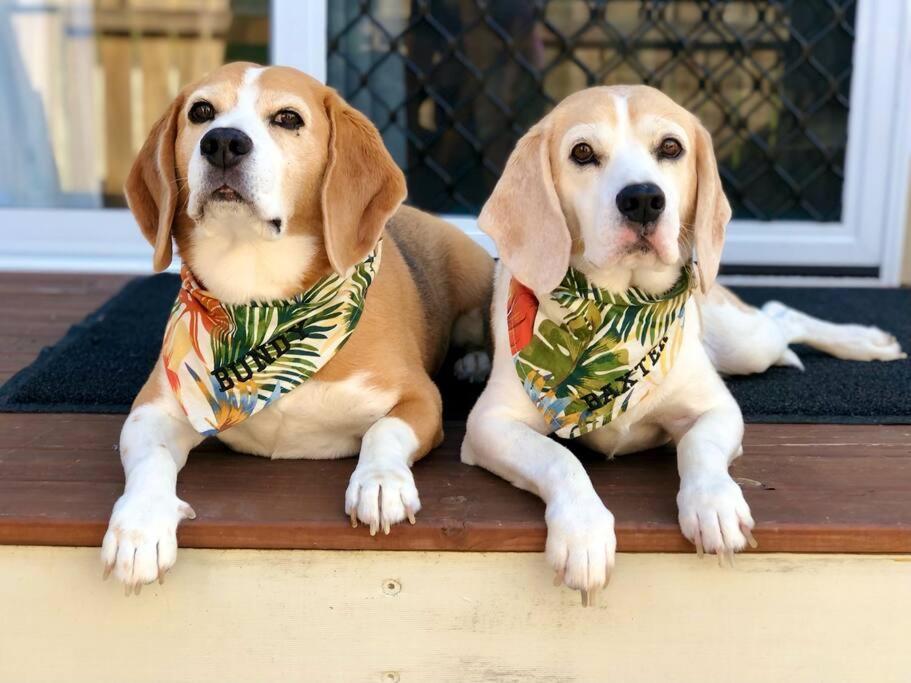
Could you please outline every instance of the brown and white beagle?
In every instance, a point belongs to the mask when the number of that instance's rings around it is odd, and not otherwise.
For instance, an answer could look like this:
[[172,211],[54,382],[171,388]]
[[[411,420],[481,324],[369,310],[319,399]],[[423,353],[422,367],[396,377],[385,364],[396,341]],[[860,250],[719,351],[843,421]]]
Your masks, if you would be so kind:
[[[727,468],[740,453],[744,427],[740,409],[719,375],[763,372],[774,364],[801,366],[789,343],[804,343],[844,359],[887,360],[905,357],[896,339],[878,328],[825,323],[773,301],[756,310],[715,282],[731,210],[723,192],[710,135],[694,116],[655,89],[643,85],[588,88],[568,97],[520,139],[478,221],[495,242],[501,259],[494,288],[492,326],[495,348],[490,380],[469,418],[461,460],[486,468],[546,501],[546,555],[560,582],[583,591],[583,602],[607,582],[615,562],[614,520],[574,453],[548,435],[556,431],[554,418],[577,398],[581,407],[572,417],[586,420],[607,401],[630,398],[639,387],[638,402],[617,403],[611,418],[578,436],[586,446],[610,456],[676,443],[680,485],[677,501],[681,531],[699,550],[730,557],[750,541],[753,521],[747,502]],[[537,367],[551,353],[571,357],[571,346],[596,329],[591,339],[607,339],[616,329],[599,327],[611,312],[601,305],[615,293],[634,292],[637,302],[667,295],[680,281],[698,283],[677,320],[687,320],[676,340],[676,357],[668,363],[664,337],[652,347],[639,343],[639,356],[615,340],[598,347],[570,370],[576,382],[566,391],[553,391]],[[566,306],[567,292],[581,281],[587,297],[600,303],[588,317]],[[522,326],[542,316],[548,328],[534,354],[520,355],[534,336]],[[666,320],[668,309],[655,308]],[[565,285],[571,267],[575,277]],[[643,318],[645,327],[657,318]]]
[[[441,397],[430,376],[446,354],[455,322],[478,315],[488,304],[494,262],[485,251],[452,225],[417,210],[400,206],[406,194],[405,182],[375,127],[331,89],[295,69],[234,62],[184,88],[152,130],[129,175],[125,188],[128,202],[145,237],[154,247],[154,269],[164,270],[172,261],[172,242],[197,283],[222,304],[236,306],[291,298],[332,273],[344,274],[373,251],[382,237],[382,260],[370,286],[362,314],[348,340],[317,373],[272,404],[218,434],[219,439],[237,450],[273,458],[336,458],[360,453],[343,505],[354,524],[360,519],[373,534],[405,519],[413,520],[421,505],[409,466],[442,440]],[[163,576],[176,560],[178,523],[196,513],[176,495],[177,474],[203,436],[191,426],[167,378],[165,362],[160,358],[122,428],[120,452],[126,476],[125,492],[115,504],[102,549],[104,567],[131,590]],[[481,326],[459,325],[466,342],[483,346]]]

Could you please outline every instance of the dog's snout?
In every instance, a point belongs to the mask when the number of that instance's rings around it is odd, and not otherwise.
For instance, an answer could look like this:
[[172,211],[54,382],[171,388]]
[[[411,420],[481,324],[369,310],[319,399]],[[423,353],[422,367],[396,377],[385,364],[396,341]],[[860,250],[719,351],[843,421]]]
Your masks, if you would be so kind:
[[[632,222],[644,227],[650,227],[659,218],[665,207],[665,195],[659,186],[653,183],[639,183],[626,186],[617,194],[616,203],[620,213]],[[648,232],[647,228],[644,232]]]
[[203,137],[200,143],[200,151],[207,161],[218,168],[227,169],[239,163],[253,148],[253,142],[247,134],[237,128],[216,128],[207,132]]

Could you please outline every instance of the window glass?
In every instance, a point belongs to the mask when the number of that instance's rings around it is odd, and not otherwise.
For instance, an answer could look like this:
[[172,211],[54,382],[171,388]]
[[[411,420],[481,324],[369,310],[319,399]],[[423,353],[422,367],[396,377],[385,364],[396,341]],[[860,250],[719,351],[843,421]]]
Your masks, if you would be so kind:
[[246,59],[262,62],[268,61],[269,0],[0,0],[0,123],[0,134],[5,142],[4,162],[0,167],[0,206],[30,207],[93,208],[124,205],[122,186],[133,159],[153,124],[182,86],[227,61]]

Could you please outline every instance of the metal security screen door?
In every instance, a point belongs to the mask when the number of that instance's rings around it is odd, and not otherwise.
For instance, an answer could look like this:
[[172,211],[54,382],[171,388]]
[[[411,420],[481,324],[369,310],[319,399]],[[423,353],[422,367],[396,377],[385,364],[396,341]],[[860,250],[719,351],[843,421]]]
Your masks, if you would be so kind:
[[341,0],[305,9],[312,37],[325,25],[324,62],[308,64],[378,125],[390,150],[407,175],[411,204],[448,215],[469,232],[477,232],[473,219],[492,188],[516,139],[565,95],[590,85],[641,82],[656,86],[699,115],[713,133],[726,190],[735,210],[724,261],[728,272],[878,276],[885,282],[897,278],[896,248],[903,225],[908,139],[900,118],[908,109],[908,3],[865,0],[728,1],[564,0],[537,1],[503,0]]

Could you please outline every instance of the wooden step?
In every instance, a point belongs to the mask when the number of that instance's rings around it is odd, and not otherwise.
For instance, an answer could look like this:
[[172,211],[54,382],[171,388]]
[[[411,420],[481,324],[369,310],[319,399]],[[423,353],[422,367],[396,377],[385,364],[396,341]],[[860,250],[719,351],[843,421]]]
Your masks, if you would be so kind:
[[[413,467],[423,506],[416,526],[397,525],[389,536],[371,537],[365,527],[352,529],[343,511],[344,492],[356,461],[352,458],[333,461],[275,461],[234,453],[211,441],[192,454],[178,481],[178,494],[195,508],[198,518],[179,527],[180,546],[197,548],[466,550],[541,551],[545,540],[544,506],[537,498],[480,469],[462,465],[457,454],[464,426],[451,422],[443,445]],[[762,552],[902,553],[911,551],[911,426],[747,425],[744,452],[731,471],[742,487],[758,524],[755,534]],[[113,503],[123,490],[123,475],[116,446],[123,416],[36,414],[0,414],[0,544],[99,546]],[[677,529],[675,499],[678,483],[673,451],[663,449],[609,460],[583,450],[579,452],[600,495],[616,517],[619,550],[641,552],[689,552],[694,550]]]
[[[397,525],[389,536],[370,537],[365,528],[352,529],[343,511],[344,491],[356,461],[272,461],[233,453],[213,441],[194,452],[179,479],[178,494],[194,506],[199,518],[180,527],[180,545],[195,548],[466,550],[539,551],[545,537],[542,502],[482,470],[461,465],[458,455],[464,424],[449,423],[445,443],[413,468],[423,506],[416,527]],[[911,426],[841,425],[752,425],[747,425],[743,456],[733,468],[756,517],[759,552],[911,553]],[[0,414],[0,544],[99,546],[113,503],[122,491],[123,475],[116,448],[123,415]],[[0,273],[0,319],[5,320],[0,348],[0,382],[33,359],[44,344],[50,344],[119,289],[129,277],[76,274]],[[609,460],[579,449],[597,489],[617,519],[619,550],[641,552],[692,552],[677,528],[675,498],[678,483],[673,451],[667,449]]]

